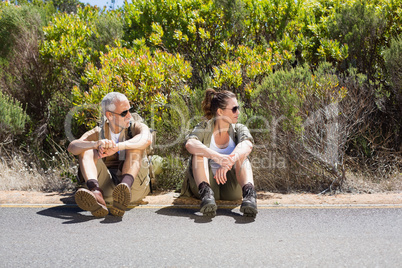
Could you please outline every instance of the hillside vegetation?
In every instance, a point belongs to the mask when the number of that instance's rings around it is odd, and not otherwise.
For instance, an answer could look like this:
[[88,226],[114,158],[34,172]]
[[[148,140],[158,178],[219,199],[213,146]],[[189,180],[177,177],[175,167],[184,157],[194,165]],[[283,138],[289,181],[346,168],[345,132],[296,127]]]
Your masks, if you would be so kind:
[[149,126],[157,131],[156,154],[163,158],[162,172],[157,179],[157,187],[162,190],[180,188],[189,155],[183,148],[184,137],[202,117],[201,102],[206,88],[234,91],[241,104],[241,122],[247,125],[256,141],[250,159],[253,165],[256,184],[258,190],[327,192],[339,190],[359,190],[364,184],[381,185],[380,190],[401,190],[402,110],[402,0],[166,0],[142,0],[126,1],[122,7],[114,10],[84,5],[77,0],[31,1],[0,2],[0,150],[1,162],[0,189],[68,190],[75,187],[76,159],[66,152],[68,143],[99,123],[99,102],[107,92],[116,91],[124,93]]

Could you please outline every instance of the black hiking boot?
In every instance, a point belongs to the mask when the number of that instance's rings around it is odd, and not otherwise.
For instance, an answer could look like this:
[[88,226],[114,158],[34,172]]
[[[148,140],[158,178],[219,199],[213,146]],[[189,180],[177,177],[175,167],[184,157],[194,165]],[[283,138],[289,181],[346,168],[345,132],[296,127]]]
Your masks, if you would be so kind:
[[204,182],[202,182],[199,186],[199,192],[201,200],[200,211],[203,215],[204,216],[212,217],[216,215],[217,206],[215,202],[214,194],[208,183]]
[[251,183],[246,183],[248,184],[244,185],[242,189],[243,193],[243,200],[241,205],[240,210],[243,214],[243,216],[248,217],[256,217],[257,212],[258,214],[256,200],[257,196],[254,187]]

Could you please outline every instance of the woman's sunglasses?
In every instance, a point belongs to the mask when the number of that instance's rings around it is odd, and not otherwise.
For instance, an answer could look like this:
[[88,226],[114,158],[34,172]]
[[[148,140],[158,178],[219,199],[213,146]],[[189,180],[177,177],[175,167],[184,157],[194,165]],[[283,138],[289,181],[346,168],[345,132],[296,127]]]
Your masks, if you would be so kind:
[[111,113],[119,115],[124,118],[127,114],[128,112],[132,113],[130,112],[134,112],[134,108],[132,107],[128,108],[130,109],[124,111],[120,113],[116,113],[111,111],[108,112],[112,112]]
[[239,109],[240,111],[240,107],[239,106],[235,106],[232,108],[226,108],[224,109],[229,109],[233,112],[231,113],[236,113]]

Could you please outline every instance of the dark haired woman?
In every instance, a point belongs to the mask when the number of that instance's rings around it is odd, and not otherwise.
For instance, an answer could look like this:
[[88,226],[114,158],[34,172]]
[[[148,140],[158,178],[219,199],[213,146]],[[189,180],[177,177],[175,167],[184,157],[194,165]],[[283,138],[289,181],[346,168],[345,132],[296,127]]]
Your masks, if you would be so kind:
[[237,123],[240,112],[238,103],[234,93],[227,91],[222,91],[218,92],[212,89],[208,89],[202,104],[203,109],[206,120],[200,122],[186,138],[186,148],[192,155],[190,160],[186,178],[183,184],[182,195],[187,196],[194,196],[202,200],[200,210],[205,216],[215,216],[217,208],[215,200],[238,200],[244,197],[240,210],[246,216],[255,217],[257,213],[256,194],[254,187],[253,176],[251,165],[247,157],[251,152],[253,144],[253,139],[247,127],[241,124]]

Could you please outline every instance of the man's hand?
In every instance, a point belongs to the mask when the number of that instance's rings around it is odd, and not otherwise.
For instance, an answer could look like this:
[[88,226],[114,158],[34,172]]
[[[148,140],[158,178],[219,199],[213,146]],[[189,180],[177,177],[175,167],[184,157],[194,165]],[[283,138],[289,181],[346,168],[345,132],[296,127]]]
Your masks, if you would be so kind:
[[118,151],[118,147],[114,141],[113,140],[103,139],[104,140],[99,140],[96,145],[98,152],[98,156],[99,158],[103,158],[114,154]]
[[116,145],[116,147],[104,150],[103,153],[100,153],[99,151],[99,158],[102,158],[113,155],[118,152],[118,148]]

